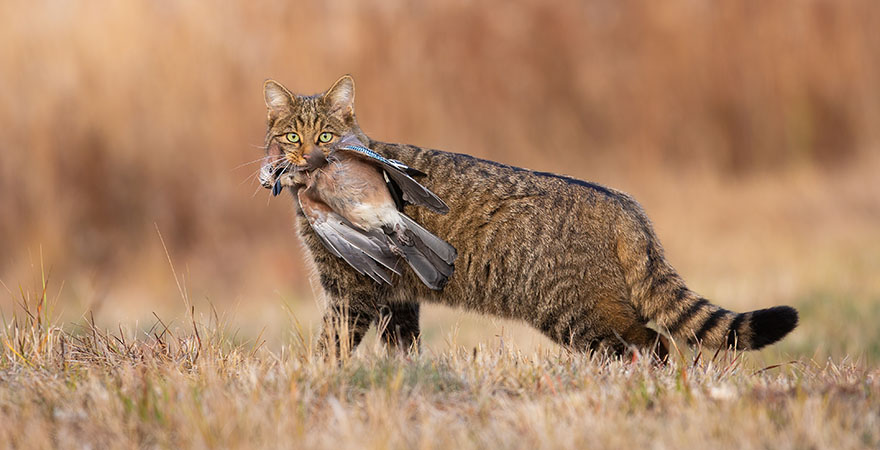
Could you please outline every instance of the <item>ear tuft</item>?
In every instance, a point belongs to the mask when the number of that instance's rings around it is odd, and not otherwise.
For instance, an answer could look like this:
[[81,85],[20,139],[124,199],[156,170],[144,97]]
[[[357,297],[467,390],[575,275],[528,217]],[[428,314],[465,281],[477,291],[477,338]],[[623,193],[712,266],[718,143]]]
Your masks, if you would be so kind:
[[343,115],[354,114],[354,79],[349,75],[344,75],[336,81],[332,87],[324,94],[325,101],[328,102],[330,111],[334,113],[341,112]]
[[266,105],[269,110],[270,115],[279,113],[287,109],[291,105],[293,96],[288,90],[279,83],[272,80],[267,80],[264,84],[264,96]]

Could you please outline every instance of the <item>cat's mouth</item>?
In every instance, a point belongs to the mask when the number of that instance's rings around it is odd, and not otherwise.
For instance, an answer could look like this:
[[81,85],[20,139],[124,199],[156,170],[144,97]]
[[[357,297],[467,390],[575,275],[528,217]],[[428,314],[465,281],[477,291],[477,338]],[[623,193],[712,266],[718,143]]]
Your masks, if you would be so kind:
[[272,190],[273,196],[277,196],[283,189],[283,187],[297,187],[307,184],[308,178],[310,173],[326,164],[328,161],[326,156],[321,152],[313,152],[310,156],[306,157],[304,164],[296,164],[286,163],[275,165],[268,163],[261,168],[260,176],[260,180],[263,187]]
[[262,168],[260,177],[262,186],[271,190],[273,196],[279,195],[282,191],[284,187],[298,187],[306,184],[310,170],[309,166],[280,165],[273,169],[271,166],[267,165]]

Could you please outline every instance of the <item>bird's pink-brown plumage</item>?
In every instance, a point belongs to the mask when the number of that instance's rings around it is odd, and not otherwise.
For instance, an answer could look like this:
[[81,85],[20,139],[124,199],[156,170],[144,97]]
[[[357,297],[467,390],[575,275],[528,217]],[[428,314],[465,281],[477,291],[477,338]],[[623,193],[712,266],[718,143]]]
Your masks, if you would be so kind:
[[[297,193],[303,213],[324,244],[337,256],[343,259],[359,272],[379,281],[391,282],[388,270],[399,274],[396,262],[402,257],[425,284],[432,289],[442,289],[454,271],[453,263],[457,255],[455,248],[417,223],[400,211],[389,189],[389,183],[395,176],[403,180],[401,187],[404,198],[419,201],[425,197],[430,209],[437,210],[446,207],[442,201],[400,169],[385,161],[368,158],[359,153],[336,149],[328,155],[310,156],[306,184]],[[386,171],[396,171],[389,179]],[[352,145],[363,145],[355,139]]]

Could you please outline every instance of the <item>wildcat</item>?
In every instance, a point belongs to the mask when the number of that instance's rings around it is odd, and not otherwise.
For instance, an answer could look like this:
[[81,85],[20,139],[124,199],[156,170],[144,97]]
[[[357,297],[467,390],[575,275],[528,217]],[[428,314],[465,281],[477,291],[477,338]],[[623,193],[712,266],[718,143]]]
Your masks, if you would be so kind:
[[[662,358],[668,350],[657,332],[647,326],[649,321],[676,339],[713,348],[757,349],[780,340],[798,325],[797,310],[783,305],[739,314],[719,307],[687,288],[683,280],[664,257],[663,250],[642,207],[626,193],[596,184],[550,173],[532,171],[465,155],[371,140],[358,126],[354,110],[354,82],[350,76],[343,76],[325,93],[309,96],[295,95],[271,79],[263,86],[268,115],[264,185],[271,182],[278,163],[302,165],[313,152],[327,152],[340,136],[352,134],[383,157],[396,159],[427,174],[421,181],[449,205],[450,213],[443,215],[409,205],[404,213],[458,249],[454,273],[442,291],[429,290],[410,270],[395,278],[395,285],[379,284],[352,269],[323,246],[297,206],[297,229],[328,300],[320,343],[338,348],[344,338],[355,348],[371,324],[381,320],[388,323],[381,335],[387,343],[405,348],[418,343],[420,300],[526,322],[558,343],[578,351],[599,351],[622,355],[633,349],[653,350]],[[300,185],[289,187],[294,196]]]

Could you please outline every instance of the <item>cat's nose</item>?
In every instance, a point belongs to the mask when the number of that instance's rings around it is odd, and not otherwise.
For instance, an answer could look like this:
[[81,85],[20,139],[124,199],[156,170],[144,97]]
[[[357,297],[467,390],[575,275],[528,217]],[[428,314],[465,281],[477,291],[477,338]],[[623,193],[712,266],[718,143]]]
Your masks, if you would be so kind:
[[322,167],[327,162],[326,157],[323,152],[319,149],[313,149],[309,154],[305,155],[305,159],[309,170],[313,170]]

